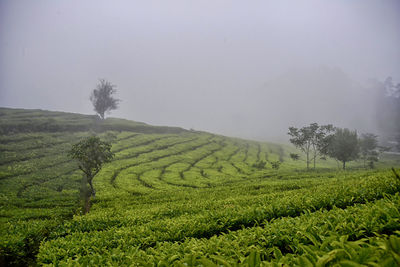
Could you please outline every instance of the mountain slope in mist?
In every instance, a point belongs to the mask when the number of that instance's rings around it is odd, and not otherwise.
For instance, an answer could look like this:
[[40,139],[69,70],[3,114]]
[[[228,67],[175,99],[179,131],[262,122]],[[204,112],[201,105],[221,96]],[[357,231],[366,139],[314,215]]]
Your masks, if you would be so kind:
[[258,88],[250,90],[237,98],[247,97],[247,102],[255,104],[251,106],[241,106],[238,101],[238,124],[241,125],[243,135],[259,139],[280,140],[287,140],[286,134],[289,126],[301,127],[312,122],[317,122],[323,124],[332,124],[336,126],[372,132],[376,131],[376,92],[356,82],[338,68],[321,67],[312,69],[292,69],[275,78],[268,81]]

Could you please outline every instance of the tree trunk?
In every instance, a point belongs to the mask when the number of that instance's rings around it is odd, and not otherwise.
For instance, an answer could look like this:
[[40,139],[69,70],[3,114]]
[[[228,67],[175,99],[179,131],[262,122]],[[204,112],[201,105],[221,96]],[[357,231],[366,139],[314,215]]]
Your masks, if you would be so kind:
[[306,157],[307,164],[307,170],[309,170],[309,153],[306,153],[306,154],[307,159]]
[[343,161],[343,170],[345,170],[345,166],[346,168],[345,163],[347,162]]
[[316,155],[314,155],[313,163],[313,167],[315,171],[316,165]]
[[313,168],[315,171],[316,163],[317,151],[315,145],[315,144],[312,145],[313,149]]
[[84,205],[84,214],[85,214],[89,213],[91,204],[90,203],[90,196],[89,194],[86,198],[85,196]]
[[92,178],[89,178],[88,176],[88,182],[90,186],[91,190],[91,194],[94,198],[96,193],[92,183]]
[[81,187],[80,194],[82,201],[83,209],[83,213],[86,214],[89,212],[91,204],[90,203],[90,199],[92,194],[91,189],[88,189],[87,186],[88,182],[89,184],[89,179],[87,175],[84,175],[83,174]]

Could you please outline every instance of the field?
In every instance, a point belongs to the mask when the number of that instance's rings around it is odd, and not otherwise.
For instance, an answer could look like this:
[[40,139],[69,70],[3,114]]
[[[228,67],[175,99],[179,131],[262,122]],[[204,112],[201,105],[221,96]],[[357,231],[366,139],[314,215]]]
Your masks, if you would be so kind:
[[[112,118],[100,123],[95,117],[68,113],[9,109],[1,108],[0,113],[1,138],[0,142],[0,265],[113,266],[305,266],[332,266],[336,264],[344,266],[396,266],[400,264],[400,183],[389,167],[400,167],[400,159],[394,156],[386,156],[374,170],[364,170],[361,162],[352,162],[346,172],[339,169],[336,162],[319,160],[317,170],[306,171],[304,159],[293,161],[288,154],[297,152],[292,146],[252,141],[171,127],[159,127]],[[116,158],[110,163],[106,164],[93,181],[97,192],[88,214],[82,214],[80,191],[82,175],[76,164],[68,158],[67,153],[72,144],[93,133],[112,142]],[[265,168],[258,168],[253,165],[261,161],[267,161]],[[272,168],[272,162],[281,162],[278,169]]]

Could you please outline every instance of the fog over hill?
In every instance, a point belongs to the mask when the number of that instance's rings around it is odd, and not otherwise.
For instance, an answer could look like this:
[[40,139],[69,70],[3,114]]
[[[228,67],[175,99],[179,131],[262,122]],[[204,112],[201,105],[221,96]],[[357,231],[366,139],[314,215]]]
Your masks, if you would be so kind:
[[[336,68],[321,67],[312,69],[293,69],[267,82],[252,92],[256,105],[252,110],[252,114],[248,117],[255,118],[265,115],[263,122],[259,122],[267,136],[273,139],[281,132],[286,133],[288,125],[300,127],[311,122],[316,122],[324,124],[333,124],[342,127],[347,127],[353,129],[357,129],[363,132],[369,131],[378,132],[376,121],[376,96],[378,93],[378,88],[372,88],[366,85],[362,85],[353,80],[340,69]],[[270,125],[274,125],[274,129],[270,129]],[[252,122],[256,125],[257,121]]]
[[110,115],[153,124],[176,126],[262,140],[285,141],[288,125],[301,126],[312,122],[333,123],[342,127],[356,128],[362,131],[375,131],[376,103],[369,79],[383,80],[391,75],[396,83],[400,81],[400,2],[395,0],[379,1],[368,0],[308,1],[253,1],[249,2],[217,1],[158,1],[93,1],[2,0],[0,6],[0,107],[35,108],[93,114],[89,96],[101,77],[117,85],[118,97],[122,99],[120,107]]

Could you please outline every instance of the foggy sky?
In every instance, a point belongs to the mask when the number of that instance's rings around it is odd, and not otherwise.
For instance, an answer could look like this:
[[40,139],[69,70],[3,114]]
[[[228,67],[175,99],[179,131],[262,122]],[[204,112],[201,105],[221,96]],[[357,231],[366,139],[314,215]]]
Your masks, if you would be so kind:
[[382,80],[391,75],[396,83],[400,81],[400,1],[359,0],[311,1],[203,1],[82,1],[58,0],[39,1],[0,0],[0,106],[24,108],[33,108],[93,114],[89,96],[101,77],[117,85],[117,97],[122,100],[119,110],[113,111],[110,115],[158,125],[179,126],[229,135],[266,140],[285,140],[288,126],[301,126],[312,122],[333,123],[343,127],[360,128],[364,131],[375,131],[373,101],[369,96],[367,80],[372,78]]

